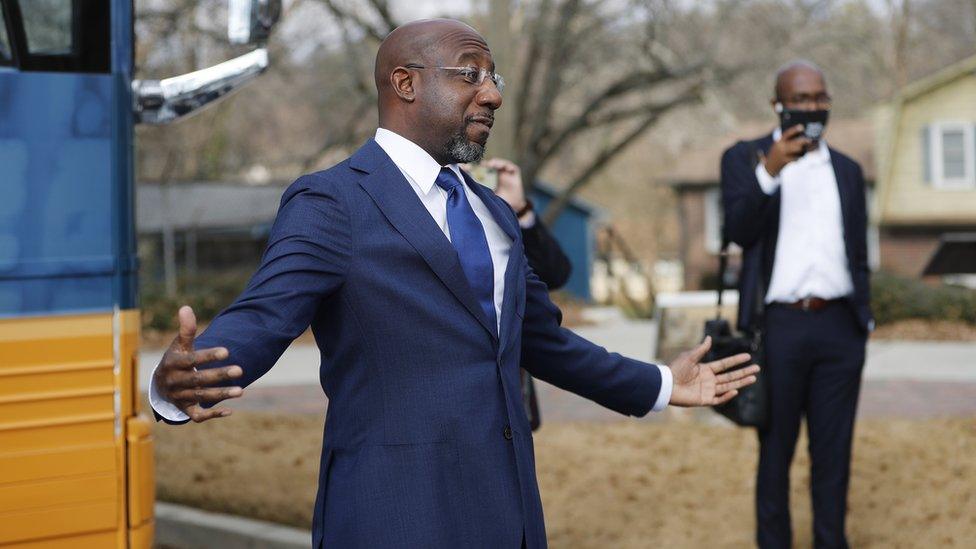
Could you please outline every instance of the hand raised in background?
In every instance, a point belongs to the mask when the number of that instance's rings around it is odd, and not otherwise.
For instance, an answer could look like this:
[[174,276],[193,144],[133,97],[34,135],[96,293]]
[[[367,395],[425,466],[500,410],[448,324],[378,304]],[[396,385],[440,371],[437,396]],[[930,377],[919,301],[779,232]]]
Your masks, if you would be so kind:
[[526,199],[520,169],[514,162],[499,158],[493,158],[485,161],[483,164],[486,168],[495,170],[497,174],[497,185],[494,190],[495,194],[507,202],[512,209],[517,212],[523,209],[526,205]]
[[761,161],[768,174],[773,177],[777,177],[781,171],[787,164],[796,160],[809,151],[813,143],[810,139],[803,136],[803,125],[796,125],[786,130],[778,141],[774,142],[766,155],[761,154]]

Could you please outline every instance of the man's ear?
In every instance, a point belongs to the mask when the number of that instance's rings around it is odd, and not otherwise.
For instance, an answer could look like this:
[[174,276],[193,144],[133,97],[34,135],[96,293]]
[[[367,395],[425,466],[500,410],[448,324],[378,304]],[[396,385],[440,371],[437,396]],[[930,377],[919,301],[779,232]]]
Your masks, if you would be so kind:
[[416,97],[416,93],[414,89],[414,84],[411,71],[403,67],[397,67],[392,72],[390,78],[391,85],[395,93],[402,99],[408,102],[413,102]]

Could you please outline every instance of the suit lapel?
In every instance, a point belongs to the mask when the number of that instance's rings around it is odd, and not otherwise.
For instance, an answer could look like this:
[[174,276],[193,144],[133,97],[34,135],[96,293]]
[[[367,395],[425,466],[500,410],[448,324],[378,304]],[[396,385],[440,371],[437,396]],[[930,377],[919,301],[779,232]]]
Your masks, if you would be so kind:
[[524,255],[521,242],[521,231],[509,208],[501,203],[488,189],[474,181],[467,173],[462,170],[467,184],[478,196],[490,211],[495,221],[499,226],[512,241],[505,272],[504,281],[504,292],[501,313],[499,334],[500,341],[499,350],[504,350],[507,342],[511,336],[511,331],[514,324],[518,284],[517,277],[521,271],[519,261]]
[[[775,251],[777,246],[779,222],[781,210],[781,190],[777,189],[770,198],[771,203],[769,207],[773,209],[767,227],[763,233],[765,237],[760,241],[762,245],[757,256],[760,261],[758,266],[757,275],[762,282],[763,295],[771,280],[772,269],[775,259]],[[755,147],[767,155],[774,141],[772,133],[755,141]]]
[[519,287],[518,279],[522,274],[521,263],[524,259],[524,252],[521,241],[521,236],[512,242],[505,274],[505,288],[502,307],[502,315],[500,326],[500,351],[505,349],[513,334],[516,322],[516,313]]
[[851,212],[851,195],[852,191],[850,178],[847,177],[847,172],[843,170],[838,160],[838,156],[831,151],[830,154],[831,163],[838,189],[842,216],[842,227],[844,232],[845,250],[849,259],[854,258],[849,243]]
[[479,305],[461,267],[456,250],[435,222],[399,169],[374,140],[371,139],[350,158],[350,167],[367,174],[359,183],[392,225],[424,259],[431,269],[468,311],[495,338],[495,327],[490,325]]

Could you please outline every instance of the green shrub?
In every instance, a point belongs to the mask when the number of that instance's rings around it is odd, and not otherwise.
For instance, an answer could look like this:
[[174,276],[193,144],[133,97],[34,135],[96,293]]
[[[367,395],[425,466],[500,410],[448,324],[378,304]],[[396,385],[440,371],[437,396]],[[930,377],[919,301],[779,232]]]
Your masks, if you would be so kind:
[[916,279],[902,277],[887,273],[878,273],[872,277],[872,307],[876,321],[879,325],[907,319],[940,320],[961,321],[971,324],[976,324],[976,291],[960,287],[946,285],[932,286]]

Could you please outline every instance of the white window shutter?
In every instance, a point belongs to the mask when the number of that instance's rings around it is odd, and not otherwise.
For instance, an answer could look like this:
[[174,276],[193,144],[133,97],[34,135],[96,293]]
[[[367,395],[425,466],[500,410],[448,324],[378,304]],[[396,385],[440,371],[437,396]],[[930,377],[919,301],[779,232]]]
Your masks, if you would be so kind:
[[921,128],[921,144],[923,180],[926,184],[932,184],[932,160],[933,156],[932,151],[932,147],[931,126],[926,125]]
[[720,188],[712,188],[707,190],[702,194],[703,198],[704,216],[704,244],[706,251],[712,254],[716,254],[720,252],[722,239],[722,210]]

